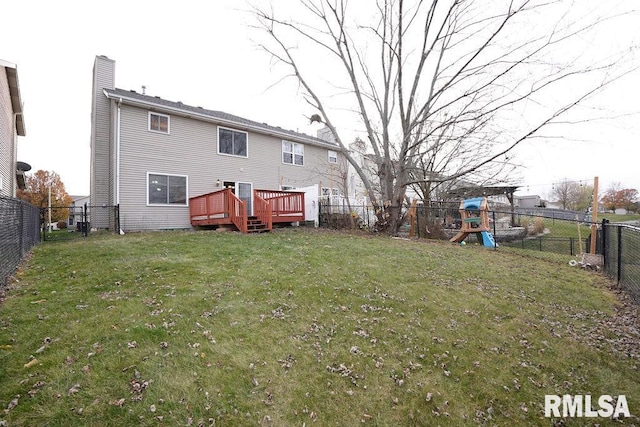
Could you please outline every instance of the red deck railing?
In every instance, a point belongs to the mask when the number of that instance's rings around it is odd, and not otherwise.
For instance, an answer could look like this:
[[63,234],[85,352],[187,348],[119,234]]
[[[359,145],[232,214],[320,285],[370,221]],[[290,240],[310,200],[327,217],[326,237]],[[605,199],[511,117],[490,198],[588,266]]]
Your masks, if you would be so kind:
[[[236,197],[231,189],[223,189],[189,199],[191,225],[196,226],[234,224],[243,234],[248,232],[248,216],[245,202]],[[264,225],[267,230],[271,230],[273,222],[295,222],[304,220],[304,193],[272,190],[254,190],[254,216]]]
[[273,220],[279,222],[287,222],[304,221],[305,217],[304,213],[305,211],[304,192],[295,192],[271,190],[255,190],[256,194],[269,203],[271,208]]
[[192,225],[204,225],[208,224],[210,220],[228,218],[229,208],[229,203],[228,199],[231,192],[230,190],[222,190],[191,198],[189,199],[190,213],[190,217]]
[[254,190],[254,214],[262,223],[266,224],[266,229],[271,231],[272,227],[272,210],[270,205],[264,198],[259,195],[258,191]]
[[246,206],[245,202],[236,197],[229,189],[230,198],[229,196],[230,205],[231,219],[234,225],[243,233],[247,233],[247,217]]

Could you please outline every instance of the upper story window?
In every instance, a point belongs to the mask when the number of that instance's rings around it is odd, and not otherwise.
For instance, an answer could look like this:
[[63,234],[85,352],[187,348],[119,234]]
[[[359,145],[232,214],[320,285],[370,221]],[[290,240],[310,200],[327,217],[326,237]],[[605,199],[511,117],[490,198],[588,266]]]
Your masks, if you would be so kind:
[[337,152],[329,149],[328,153],[328,159],[329,163],[337,164],[338,160]]
[[172,175],[148,173],[148,205],[178,205],[187,206],[187,177],[180,175]]
[[248,157],[248,133],[220,127],[218,129],[218,153],[243,157]]
[[342,193],[339,189],[335,188],[323,187],[321,189],[321,195],[324,196],[340,196],[343,194]]
[[282,141],[282,155],[283,163],[295,165],[304,165],[304,145],[287,141]]
[[164,133],[168,134],[170,127],[170,118],[168,115],[160,114],[152,112],[149,112],[148,129],[150,131]]

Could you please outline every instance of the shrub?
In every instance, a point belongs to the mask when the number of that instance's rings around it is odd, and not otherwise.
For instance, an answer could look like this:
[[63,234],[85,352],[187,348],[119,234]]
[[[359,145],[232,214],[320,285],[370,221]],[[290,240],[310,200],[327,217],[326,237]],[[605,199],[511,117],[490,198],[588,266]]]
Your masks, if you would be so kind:
[[539,217],[538,217],[534,219],[533,223],[534,231],[536,235],[541,234],[544,232],[545,226],[543,218]]

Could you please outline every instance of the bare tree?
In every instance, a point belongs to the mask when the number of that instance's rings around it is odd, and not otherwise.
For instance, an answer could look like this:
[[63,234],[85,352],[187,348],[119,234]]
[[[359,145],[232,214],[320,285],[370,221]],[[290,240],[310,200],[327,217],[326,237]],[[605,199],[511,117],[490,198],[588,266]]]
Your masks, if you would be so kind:
[[562,206],[562,209],[576,210],[580,211],[588,208],[592,201],[594,187],[580,181],[570,180],[565,177],[562,181],[553,184],[551,196]]
[[[269,35],[258,44],[296,80],[307,102],[331,130],[348,160],[363,181],[380,222],[393,234],[397,231],[403,219],[402,207],[408,185],[422,185],[428,194],[433,185],[471,177],[496,177],[510,165],[509,153],[523,142],[542,135],[542,131],[569,119],[568,112],[624,73],[612,74],[612,67],[620,63],[618,58],[595,58],[578,51],[570,55],[563,48],[567,43],[591,33],[604,18],[574,15],[576,9],[562,0],[506,0],[494,2],[467,0],[379,0],[367,3],[344,0],[302,0],[294,3],[286,1],[287,15],[279,15],[275,9],[253,9],[260,28]],[[338,123],[347,123],[363,134],[376,168],[374,176],[367,174],[347,150],[344,126]],[[562,90],[572,85],[573,91]]]

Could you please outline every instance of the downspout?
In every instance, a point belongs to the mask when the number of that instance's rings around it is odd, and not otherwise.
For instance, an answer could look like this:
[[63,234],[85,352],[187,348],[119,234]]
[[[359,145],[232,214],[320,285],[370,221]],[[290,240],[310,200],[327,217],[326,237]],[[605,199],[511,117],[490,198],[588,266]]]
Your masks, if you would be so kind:
[[120,160],[121,126],[121,110],[122,98],[119,98],[117,102],[118,104],[117,110],[116,129],[116,166],[115,164],[116,172],[115,180],[116,178],[116,184],[115,188],[116,192],[115,202],[117,211],[117,221],[118,233],[121,235],[125,234],[121,227],[120,204]]
[[115,205],[120,205],[120,139],[121,137],[120,132],[121,124],[120,126],[121,116],[121,109],[122,97],[117,102],[118,106],[117,107],[116,130],[116,138],[115,145],[116,143],[115,176]]
[[[17,125],[17,115],[22,113],[13,113],[13,118],[12,127],[13,137],[10,145],[11,147],[11,158],[8,188],[8,195],[11,197],[15,197],[16,195],[18,185],[17,184],[16,170],[18,134]],[[0,182],[0,189],[4,188],[3,187],[2,182]],[[0,180],[4,179],[1,175]]]

